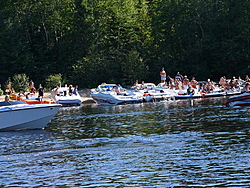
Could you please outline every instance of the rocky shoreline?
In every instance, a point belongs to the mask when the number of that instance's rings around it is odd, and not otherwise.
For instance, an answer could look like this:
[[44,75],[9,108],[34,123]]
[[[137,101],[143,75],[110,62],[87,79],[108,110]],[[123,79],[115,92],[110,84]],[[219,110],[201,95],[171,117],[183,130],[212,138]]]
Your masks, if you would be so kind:
[[[82,89],[84,90],[80,90],[79,93],[81,97],[82,101],[82,104],[88,104],[95,103],[91,96],[90,95],[90,90],[88,89]],[[51,101],[53,103],[54,101],[50,92],[44,92],[44,99],[47,100]],[[1,95],[0,97],[0,101],[4,101],[5,97],[5,95]]]

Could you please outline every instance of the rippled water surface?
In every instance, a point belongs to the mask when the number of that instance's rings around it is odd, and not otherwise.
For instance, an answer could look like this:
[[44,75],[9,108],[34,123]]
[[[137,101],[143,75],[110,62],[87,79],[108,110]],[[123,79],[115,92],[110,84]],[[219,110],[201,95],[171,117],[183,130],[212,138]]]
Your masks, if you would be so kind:
[[250,136],[249,131],[250,113],[249,109],[235,108],[227,108],[223,104],[227,98],[214,98],[212,99],[180,100],[174,101],[105,107],[96,105],[85,105],[80,107],[62,108],[45,130],[22,131],[16,132],[0,132],[0,187],[138,187],[250,187],[250,150],[249,146]]

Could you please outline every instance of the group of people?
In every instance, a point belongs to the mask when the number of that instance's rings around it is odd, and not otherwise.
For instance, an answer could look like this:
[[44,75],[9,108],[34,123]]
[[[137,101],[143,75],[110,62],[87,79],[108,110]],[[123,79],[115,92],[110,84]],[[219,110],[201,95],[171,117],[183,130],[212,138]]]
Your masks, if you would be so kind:
[[205,82],[197,82],[193,76],[191,80],[190,81],[186,75],[184,76],[181,75],[180,72],[177,72],[176,76],[173,78],[166,74],[166,72],[163,66],[160,72],[161,81],[161,84],[169,88],[177,90],[187,90],[188,92],[195,89],[199,89],[197,90],[204,93],[211,93],[215,89],[216,85],[222,89],[222,90],[229,91],[240,91],[240,87],[244,85],[245,85],[244,90],[245,91],[249,91],[250,83],[250,79],[248,75],[247,74],[245,80],[241,79],[240,75],[237,80],[236,77],[231,78],[233,79],[228,79],[224,76],[220,78],[220,80],[218,84],[214,82],[209,79]]
[[177,72],[176,76],[173,78],[166,74],[166,71],[165,71],[163,66],[160,72],[161,80],[161,84],[163,84],[165,86],[171,88],[169,89],[183,90],[187,90],[189,87],[190,85],[192,88],[196,88],[198,84],[198,83],[195,78],[196,77],[192,77],[192,78],[190,81],[186,75],[184,76],[179,73],[181,72]]
[[[74,95],[72,94],[77,95],[78,90],[78,86],[77,84],[74,88],[73,85],[69,85],[68,89],[66,90],[68,91],[64,90],[63,91],[63,95],[66,96],[68,94],[70,96]],[[54,93],[56,96],[60,96],[60,92],[62,91],[59,90],[59,86],[58,86],[54,89]]]
[[[37,90],[38,90],[38,98],[43,98],[44,96],[44,89],[42,85],[43,84],[39,84],[39,86]],[[29,84],[30,93],[31,93],[35,94],[36,90],[34,83],[31,79],[30,81]]]
[[[180,90],[186,90],[190,91],[193,87],[193,89],[197,89],[198,81],[196,81],[195,77],[192,77],[192,78],[190,81],[186,75],[184,76],[178,72],[177,73],[174,78],[173,78],[166,74],[166,72],[164,69],[164,67],[163,66],[160,72],[161,79],[161,83],[162,85],[171,89]],[[209,80],[205,88],[205,86],[202,87],[207,89],[212,87],[212,84],[210,80]]]
[[20,99],[20,97],[24,97],[28,98],[30,94],[35,94],[37,89],[38,93],[38,98],[41,99],[44,97],[44,89],[42,85],[43,84],[39,84],[39,86],[36,90],[34,82],[31,80],[30,79],[29,86],[29,92],[27,93],[23,91],[21,91],[18,93],[17,94],[12,86],[11,82],[8,82],[6,86],[5,92],[6,96],[5,97],[5,101],[9,101],[11,95],[12,96],[18,96]]
[[[42,100],[44,96],[44,87],[40,83],[38,88],[36,88],[34,83],[33,80],[30,80],[29,83],[29,92],[21,91],[18,93],[16,93],[13,87],[11,82],[8,82],[6,85],[5,92],[6,96],[5,97],[5,101],[7,101],[11,98],[13,97],[16,99],[21,97],[25,97],[27,99],[31,96],[36,94],[37,91],[38,95],[37,99]],[[78,86],[77,84],[74,88],[73,85],[69,85],[68,90],[68,95],[70,95],[70,96],[74,94],[77,95],[78,90]],[[56,87],[54,91],[55,95],[60,95],[59,91],[59,87]],[[65,94],[66,96],[66,93]]]
[[147,86],[145,86],[145,82],[143,80],[140,85],[137,79],[132,87],[133,89],[138,90],[143,89]]

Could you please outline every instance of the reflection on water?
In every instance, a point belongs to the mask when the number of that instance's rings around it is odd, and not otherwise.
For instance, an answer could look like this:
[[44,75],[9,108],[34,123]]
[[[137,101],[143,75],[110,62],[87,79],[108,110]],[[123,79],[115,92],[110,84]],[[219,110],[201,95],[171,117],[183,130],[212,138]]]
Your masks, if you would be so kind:
[[71,108],[62,108],[45,130],[0,133],[1,144],[0,149],[1,159],[0,185],[13,187],[17,186],[24,187],[58,186],[75,187],[184,187],[188,186],[209,187],[247,187],[250,183],[249,122],[249,110],[240,108],[236,109],[226,108],[223,104],[227,98],[216,98],[210,99],[182,100],[106,107],[95,105],[89,105]]

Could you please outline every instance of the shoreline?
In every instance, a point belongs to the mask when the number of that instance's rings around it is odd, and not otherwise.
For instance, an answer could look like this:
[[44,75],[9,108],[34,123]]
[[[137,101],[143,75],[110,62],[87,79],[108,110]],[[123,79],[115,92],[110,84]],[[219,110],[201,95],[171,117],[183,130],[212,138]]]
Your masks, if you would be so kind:
[[[78,91],[82,100],[82,104],[94,104],[95,102],[90,95],[90,91],[87,89],[83,90]],[[55,103],[50,92],[44,92],[44,96],[43,99],[46,100],[51,101],[51,103]],[[4,94],[0,96],[0,102],[4,101],[6,95]],[[37,96],[37,93],[36,94]]]

